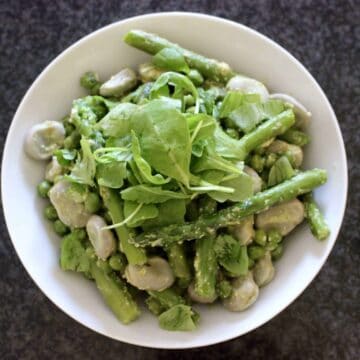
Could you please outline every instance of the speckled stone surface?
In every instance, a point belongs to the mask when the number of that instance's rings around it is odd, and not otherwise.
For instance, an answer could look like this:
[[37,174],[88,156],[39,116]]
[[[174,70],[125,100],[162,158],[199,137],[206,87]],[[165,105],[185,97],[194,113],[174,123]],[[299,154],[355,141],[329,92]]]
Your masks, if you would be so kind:
[[360,359],[360,255],[359,219],[360,207],[360,135],[359,118],[360,106],[360,4],[357,0],[329,1],[264,1],[247,0],[239,1],[190,0],[176,1],[145,0],[119,1],[27,1],[13,0],[8,2],[0,1],[0,35],[1,39],[0,58],[0,131],[1,153],[9,125],[20,100],[35,78],[50,61],[75,41],[94,30],[117,20],[144,13],[174,10],[203,12],[223,17],[248,25],[270,37],[289,50],[308,68],[323,88],[334,108],[339,120],[347,149],[350,181],[349,199],[344,222],[336,245],[326,264],[316,279],[294,303],[273,320],[246,336],[212,347],[185,351],[166,351],[141,348],[110,340],[83,327],[56,308],[40,291],[26,273],[14,252],[2,216],[0,222],[0,359],[168,359],[191,359],[195,358],[216,359],[246,358],[261,359]]

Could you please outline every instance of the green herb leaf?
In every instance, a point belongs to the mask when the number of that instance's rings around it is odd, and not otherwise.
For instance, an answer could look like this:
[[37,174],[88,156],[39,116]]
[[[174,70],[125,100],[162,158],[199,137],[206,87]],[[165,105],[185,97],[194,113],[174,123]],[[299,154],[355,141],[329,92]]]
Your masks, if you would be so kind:
[[166,226],[172,224],[180,224],[184,222],[184,218],[186,210],[185,200],[177,199],[172,199],[158,205],[159,214],[156,218],[147,220],[142,224],[142,228],[146,231],[153,228],[158,227]]
[[239,242],[229,235],[221,235],[217,237],[214,248],[215,253],[218,261],[220,265],[224,267],[233,276],[238,276],[245,275],[248,271],[248,261],[247,246],[241,246]]
[[215,143],[215,150],[217,154],[225,158],[242,160],[244,157],[243,151],[239,145],[237,140],[232,138],[224,132],[220,126],[217,126],[214,133]]
[[224,159],[220,156],[212,149],[211,145],[208,145],[204,150],[202,156],[197,159],[193,159],[192,164],[191,170],[195,173],[199,173],[206,170],[220,170],[224,171],[228,173],[236,173],[240,174],[241,172],[238,167],[228,160]]
[[177,50],[173,48],[164,48],[158,52],[153,58],[153,64],[158,67],[162,69],[174,71],[179,72],[183,72],[187,74],[190,70],[187,64],[183,55]]
[[264,103],[245,103],[239,107],[229,114],[229,118],[245,133],[249,133],[261,122],[266,119],[270,118],[279,114],[285,110],[284,105],[281,101],[275,100],[269,100]]
[[166,190],[161,189],[161,187],[157,187],[145,185],[138,185],[136,186],[129,187],[121,192],[121,195],[124,200],[132,201],[136,201],[140,203],[148,204],[153,203],[162,203],[170,199],[188,199],[190,195],[186,195],[182,193]]
[[115,189],[123,187],[124,180],[127,176],[126,162],[113,161],[108,163],[100,163],[97,165],[96,174],[97,181],[99,185],[104,186]]
[[134,131],[132,131],[132,147],[133,157],[141,176],[145,181],[155,185],[161,185],[169,182],[172,179],[170,178],[165,179],[161,174],[152,175],[151,167],[149,164],[141,155],[140,143]]
[[70,165],[72,161],[76,158],[77,154],[77,152],[74,148],[74,150],[63,149],[59,149],[54,152],[54,154],[58,162],[60,165],[65,167]]
[[271,168],[269,174],[268,180],[268,184],[269,186],[273,186],[282,182],[289,179],[295,175],[295,172],[290,162],[286,156],[281,156],[274,164]]
[[[155,218],[159,215],[159,211],[155,205],[147,204],[143,204],[139,211],[136,212],[135,216],[134,216],[128,221],[126,225],[129,227],[136,227],[141,225],[145,220]],[[139,203],[131,201],[125,201],[124,204],[124,214],[125,218],[127,218],[131,216],[138,207]]]
[[130,117],[137,107],[138,106],[131,103],[120,103],[115,107],[95,125],[95,129],[102,131],[105,136],[122,137],[130,133]]
[[108,148],[103,148],[97,149],[94,153],[94,159],[95,159],[97,163],[108,164],[114,162],[126,162],[131,160],[132,158],[131,150],[129,148],[123,147],[106,147]]
[[170,331],[190,331],[196,329],[197,324],[198,320],[198,315],[194,313],[190,306],[180,304],[172,307],[168,310],[162,313],[159,317],[159,326],[163,329]]
[[228,117],[229,114],[236,109],[242,104],[244,100],[244,94],[238,91],[229,91],[226,95],[223,101],[219,110],[219,117],[222,118]]
[[67,179],[71,181],[92,186],[94,185],[93,179],[95,175],[96,171],[96,166],[95,159],[91,151],[90,143],[83,137],[80,142],[81,147],[82,151],[82,155],[81,157],[78,155],[75,165],[72,169],[71,174],[66,176]]
[[80,134],[87,137],[91,135],[93,131],[93,127],[95,123],[105,116],[109,109],[110,102],[106,101],[103,97],[99,96],[86,96],[86,97],[74,100],[69,121],[70,123],[74,124],[76,128]]
[[234,193],[227,193],[214,191],[207,194],[214,199],[219,202],[223,202],[229,200],[234,202],[244,200],[253,195],[253,183],[251,177],[245,173],[241,173],[234,178],[228,180],[224,180],[219,183],[220,186],[228,187],[234,189]]
[[158,100],[153,100],[147,104],[139,107],[134,113],[131,119],[131,125],[139,140],[143,158],[157,171],[162,174],[173,178],[188,186],[190,173],[189,169],[191,153],[191,149],[190,136],[186,121],[182,114],[170,106],[166,101]]
[[199,112],[198,111],[199,103],[199,99],[197,90],[191,80],[185,76],[181,74],[173,72],[168,72],[161,74],[154,84],[151,90],[150,95],[150,100],[152,100],[164,97],[170,97],[169,84],[175,89],[172,95],[172,98],[179,99],[183,99],[184,95],[188,94],[188,93],[192,94],[196,102],[196,109],[195,113]]

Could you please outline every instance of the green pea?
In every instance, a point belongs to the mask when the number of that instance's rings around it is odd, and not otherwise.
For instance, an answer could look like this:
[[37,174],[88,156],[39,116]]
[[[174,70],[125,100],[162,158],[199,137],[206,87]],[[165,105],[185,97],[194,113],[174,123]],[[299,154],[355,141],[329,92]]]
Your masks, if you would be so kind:
[[259,246],[255,245],[252,245],[248,247],[248,252],[249,258],[250,258],[255,261],[261,258],[265,255],[265,251],[266,251],[264,247]]
[[92,92],[96,86],[97,87],[99,84],[99,75],[96,73],[92,71],[87,71],[80,79],[80,85],[84,88],[91,91]]
[[255,235],[254,239],[255,243],[261,246],[265,246],[267,241],[267,236],[264,230],[260,229],[255,231]]
[[109,264],[112,269],[116,271],[118,271],[122,273],[125,271],[126,264],[126,260],[124,255],[119,253],[112,255],[109,260]]
[[271,168],[276,161],[278,157],[275,153],[271,153],[266,156],[265,163],[265,167],[267,168]]
[[250,160],[250,165],[253,169],[259,173],[261,173],[263,170],[265,162],[265,158],[259,155],[260,154],[256,154],[252,156]]
[[54,206],[50,205],[47,205],[44,210],[44,214],[45,218],[51,221],[54,221],[58,219],[57,211],[56,210]]
[[83,241],[87,238],[87,234],[85,230],[86,229],[80,228],[79,229],[75,229],[73,232],[76,236],[78,240]]
[[54,230],[57,234],[61,236],[65,235],[69,232],[69,228],[61,221],[60,220],[56,220],[55,222],[54,220],[53,226]]
[[191,69],[187,75],[192,82],[197,86],[199,86],[204,82],[204,78],[203,77],[199,71],[195,69]]
[[91,213],[95,213],[96,212],[100,209],[101,205],[101,203],[99,195],[93,192],[89,193],[84,202],[85,210]]
[[225,299],[229,297],[231,295],[232,291],[232,287],[230,281],[227,280],[223,280],[216,284],[216,291],[218,295],[221,299]]
[[268,232],[268,242],[271,243],[275,243],[277,244],[281,242],[282,238],[280,232],[274,229],[273,229]]
[[43,197],[44,198],[48,197],[48,193],[52,185],[51,184],[49,181],[44,180],[38,184],[37,189],[39,196]]
[[282,244],[278,244],[278,245],[271,253],[272,259],[274,260],[278,260],[283,254],[284,249]]

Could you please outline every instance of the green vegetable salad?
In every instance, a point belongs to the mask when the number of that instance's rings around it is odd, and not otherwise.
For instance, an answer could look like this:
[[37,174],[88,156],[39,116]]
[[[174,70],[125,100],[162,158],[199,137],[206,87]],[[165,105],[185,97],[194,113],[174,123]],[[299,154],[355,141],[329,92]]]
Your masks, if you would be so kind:
[[329,230],[311,191],[326,182],[326,171],[319,169],[302,171],[303,147],[311,140],[304,130],[311,115],[297,100],[286,94],[270,94],[261,82],[235,73],[226,63],[204,57],[152,34],[134,30],[125,35],[126,43],[153,55],[148,63],[140,65],[137,72],[129,68],[122,69],[108,80],[99,78],[96,72],[88,71],[79,81],[89,95],[74,100],[69,113],[62,121],[46,121],[31,128],[26,139],[26,152],[35,159],[49,160],[44,179],[38,186],[38,195],[49,200],[43,215],[52,222],[54,231],[61,237],[60,265],[63,270],[79,272],[96,285],[107,304],[120,321],[127,324],[140,316],[139,302],[144,301],[163,329],[175,331],[195,330],[201,318],[193,307],[194,303],[210,304],[219,301],[230,311],[243,311],[256,301],[261,287],[269,283],[275,275],[273,262],[282,256],[287,235],[306,218],[315,237],[321,240],[329,236]]

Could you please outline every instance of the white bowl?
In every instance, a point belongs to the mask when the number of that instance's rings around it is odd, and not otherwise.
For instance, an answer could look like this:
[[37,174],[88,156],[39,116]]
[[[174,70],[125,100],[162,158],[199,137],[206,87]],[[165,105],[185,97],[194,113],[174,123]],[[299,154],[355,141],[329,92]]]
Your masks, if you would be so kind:
[[[39,76],[28,91],[17,110],[7,137],[2,166],[2,194],[5,217],[14,246],[24,266],[35,282],[53,303],[78,322],[99,333],[128,343],[157,348],[189,348],[213,344],[242,335],[267,322],[297,298],[310,283],[319,271],[333,247],[343,218],[347,191],[347,163],[342,136],[334,113],[324,93],[308,71],[290,54],[274,42],[253,30],[233,22],[205,15],[189,13],[159,13],[132,18],[112,24],[85,37],[58,56]],[[60,271],[59,263],[59,249],[60,239],[53,233],[49,223],[43,219],[42,212],[44,203],[36,194],[35,186],[43,177],[45,164],[30,160],[23,152],[23,143],[26,132],[33,124],[50,119],[59,119],[68,113],[73,99],[85,95],[79,84],[79,76],[88,70],[96,70],[104,80],[124,66],[135,66],[149,58],[143,53],[126,45],[122,40],[123,34],[132,29],[141,29],[157,33],[194,51],[228,62],[235,70],[260,80],[273,92],[282,92],[295,96],[313,113],[313,119],[308,130],[313,138],[305,153],[305,168],[319,167],[328,170],[329,181],[315,192],[317,199],[331,229],[331,236],[322,243],[313,238],[307,226],[303,225],[293,233],[287,243],[285,254],[276,265],[276,277],[270,284],[261,290],[258,301],[246,311],[241,313],[230,313],[220,306],[200,306],[201,320],[198,330],[188,333],[163,331],[158,326],[157,319],[145,310],[140,319],[130,325],[123,326],[115,317],[104,303],[94,284],[74,273]]]

